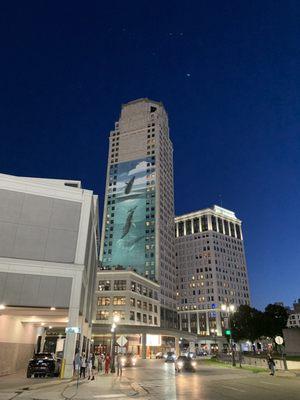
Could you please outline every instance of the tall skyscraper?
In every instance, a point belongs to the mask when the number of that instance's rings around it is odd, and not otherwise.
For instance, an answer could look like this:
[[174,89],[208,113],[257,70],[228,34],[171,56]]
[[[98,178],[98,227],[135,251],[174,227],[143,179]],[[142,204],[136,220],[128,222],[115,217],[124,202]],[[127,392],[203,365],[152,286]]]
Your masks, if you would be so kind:
[[236,309],[240,304],[250,304],[249,288],[243,238],[241,226],[241,222],[233,212],[217,206],[179,216],[175,218],[176,246],[176,264],[178,284],[177,289],[179,321],[181,330],[207,337],[221,336],[226,326],[227,313],[222,311],[222,304]]
[[122,106],[120,118],[115,124],[115,129],[110,132],[107,177],[100,258],[103,267],[132,270],[150,280],[158,282],[160,289],[161,316],[160,321],[161,326],[172,328],[177,328],[176,295],[176,278],[174,240],[174,199],[173,176],[173,147],[169,136],[168,117],[162,103],[143,98],[127,103]]

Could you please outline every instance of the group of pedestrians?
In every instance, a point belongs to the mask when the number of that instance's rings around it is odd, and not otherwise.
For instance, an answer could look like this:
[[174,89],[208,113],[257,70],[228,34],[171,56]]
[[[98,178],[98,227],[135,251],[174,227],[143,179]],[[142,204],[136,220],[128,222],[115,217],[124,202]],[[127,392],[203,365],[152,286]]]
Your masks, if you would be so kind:
[[111,359],[110,355],[108,354],[103,353],[98,355],[98,372],[102,372],[104,367],[105,374],[108,374],[110,369]]
[[[96,369],[99,373],[103,372],[107,375],[110,373],[112,360],[110,355],[103,353],[96,356],[92,352],[87,358],[85,353],[80,354],[76,353],[74,360],[74,374],[79,378],[85,379],[87,374],[88,380],[94,380],[95,378],[94,372]],[[122,360],[122,354],[118,353],[115,357],[115,364],[117,372],[117,376],[122,376],[123,369]]]
[[87,357],[84,352],[82,354],[76,353],[74,361],[74,373],[78,378],[82,378],[85,379],[87,374],[88,380],[94,380],[95,378],[94,374],[95,364],[95,355],[92,353]]
[[[111,367],[112,359],[111,361],[111,356],[108,354],[99,354],[98,359],[98,372],[103,371],[103,365],[105,374],[109,374]],[[122,376],[122,372],[123,366],[122,367],[121,356],[122,356],[119,352],[119,354],[115,356],[115,365],[117,369],[117,374],[118,376]]]

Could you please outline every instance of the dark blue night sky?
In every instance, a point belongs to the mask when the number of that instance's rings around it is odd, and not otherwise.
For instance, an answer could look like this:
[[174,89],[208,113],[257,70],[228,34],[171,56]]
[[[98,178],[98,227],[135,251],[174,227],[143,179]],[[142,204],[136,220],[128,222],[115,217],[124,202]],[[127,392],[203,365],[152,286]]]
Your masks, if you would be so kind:
[[150,1],[77,2],[71,1],[2,1],[0,8],[0,114],[0,173],[28,176],[81,179],[85,187],[99,192],[101,207],[103,202],[108,144],[108,134],[119,114],[121,103],[145,96],[163,102],[169,114],[171,135],[174,145],[176,214],[184,213],[219,203],[221,194],[223,207],[234,210],[243,223],[253,306],[264,307],[268,302],[281,301],[289,304],[300,295],[300,181],[299,177],[300,157],[300,3],[296,1]]

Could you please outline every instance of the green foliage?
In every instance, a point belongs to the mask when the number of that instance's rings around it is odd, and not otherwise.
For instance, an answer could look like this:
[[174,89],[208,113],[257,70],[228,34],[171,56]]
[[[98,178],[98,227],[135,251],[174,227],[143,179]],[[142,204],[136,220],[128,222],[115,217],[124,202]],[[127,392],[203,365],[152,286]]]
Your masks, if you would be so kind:
[[286,309],[283,306],[275,304],[270,304],[265,308],[264,317],[264,335],[270,337],[275,338],[277,335],[282,336],[282,331],[286,326],[288,318],[288,314]]
[[282,329],[286,327],[288,316],[288,314],[285,308],[279,305],[274,304],[270,304],[266,307],[264,313],[247,305],[241,305],[231,318],[231,324],[232,336],[235,341],[246,340],[253,342],[263,336],[275,338],[275,336],[280,335],[282,336]]
[[263,313],[260,311],[247,305],[241,305],[231,319],[232,336],[235,341],[246,340],[254,341],[263,335],[262,327]]

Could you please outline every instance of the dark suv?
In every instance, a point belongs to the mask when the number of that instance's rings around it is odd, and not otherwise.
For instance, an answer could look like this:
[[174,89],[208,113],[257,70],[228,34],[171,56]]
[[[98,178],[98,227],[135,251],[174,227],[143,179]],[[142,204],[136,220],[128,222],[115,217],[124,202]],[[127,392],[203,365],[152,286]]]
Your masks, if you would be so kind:
[[39,353],[34,355],[32,359],[30,359],[28,364],[27,371],[27,378],[31,378],[32,376],[36,377],[40,376],[42,377],[51,376],[51,377],[55,376],[59,376],[61,363],[61,359],[55,359],[51,353]]

